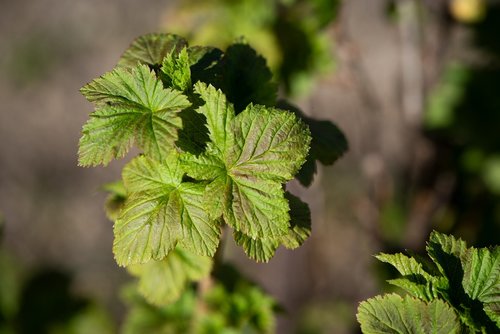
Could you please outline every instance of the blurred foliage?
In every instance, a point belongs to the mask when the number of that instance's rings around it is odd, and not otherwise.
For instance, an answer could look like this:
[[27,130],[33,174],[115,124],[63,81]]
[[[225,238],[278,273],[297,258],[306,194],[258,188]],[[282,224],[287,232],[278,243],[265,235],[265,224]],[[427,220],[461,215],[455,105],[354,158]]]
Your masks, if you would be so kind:
[[[496,32],[500,30],[500,5],[492,4],[487,8],[483,19],[469,27],[473,34],[475,47],[484,54],[484,62],[450,62],[445,69],[440,82],[430,95],[425,121],[426,130],[437,149],[435,166],[433,172],[436,174],[454,171],[457,180],[446,215],[437,218],[436,224],[449,226],[451,232],[465,234],[480,244],[495,244],[499,242],[500,228],[500,134],[498,127],[500,120],[500,97],[497,90],[500,85],[500,41]],[[447,219],[452,219],[452,225],[442,221]]]
[[72,280],[70,275],[58,269],[47,267],[43,267],[34,272],[26,272],[1,246],[1,237],[0,240],[0,334],[30,334],[35,333],[46,334],[55,334],[114,333],[114,326],[106,311],[89,299],[77,296],[71,290],[71,284]]
[[353,308],[349,303],[341,301],[333,302],[313,302],[301,310],[297,326],[296,334],[318,334],[341,333],[346,333],[355,327],[356,322]]
[[331,50],[332,42],[326,31],[327,26],[336,19],[340,5],[340,0],[213,0],[206,1],[195,0],[183,1],[182,5],[165,18],[164,24],[167,29],[188,37],[192,45],[213,45],[221,48],[225,48],[243,35],[255,47],[257,51],[265,56],[274,72],[278,74],[278,80],[283,83],[286,92],[292,95],[307,92],[312,83],[312,79],[318,74],[325,73],[333,68],[335,64]]
[[25,86],[31,83],[43,81],[62,64],[82,50],[82,46],[78,39],[68,36],[73,36],[63,29],[71,30],[71,27],[58,27],[61,29],[57,31],[50,28],[42,28],[9,41],[10,47],[0,55],[0,69],[3,70],[10,82],[19,86]]
[[106,312],[100,307],[88,299],[76,296],[71,291],[71,276],[57,269],[43,268],[27,276],[16,266],[14,262],[4,251],[0,251],[0,333],[5,334],[27,334],[38,333],[57,334],[114,333],[114,325]]
[[138,293],[136,285],[132,284],[125,287],[123,294],[125,300],[129,306],[129,311],[123,327],[123,332],[129,334],[150,333],[154,334],[187,333],[212,334],[261,333],[273,333],[275,328],[274,314],[277,309],[277,303],[256,285],[243,278],[232,266],[224,265],[217,268],[214,274],[214,280],[208,289],[203,290],[195,285],[185,291],[175,303],[164,306],[154,306],[150,304]]

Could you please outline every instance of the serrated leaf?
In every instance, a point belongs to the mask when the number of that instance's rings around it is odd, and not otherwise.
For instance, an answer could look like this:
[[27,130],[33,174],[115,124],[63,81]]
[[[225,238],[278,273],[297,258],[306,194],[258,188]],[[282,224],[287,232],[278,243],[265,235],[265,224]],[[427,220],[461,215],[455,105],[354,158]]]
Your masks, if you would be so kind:
[[451,307],[441,300],[436,299],[428,303],[413,298],[409,296],[403,298],[395,294],[389,294],[382,296],[378,296],[361,303],[358,309],[357,319],[361,325],[362,333],[367,334],[395,333],[400,334],[449,334],[460,333],[460,323],[457,316]]
[[492,321],[500,328],[500,247],[496,247],[491,250],[484,248],[479,249],[469,248],[462,258],[462,262],[464,273],[462,284],[465,291],[472,299],[481,301],[485,311]]
[[461,289],[461,283],[463,272],[460,260],[460,257],[464,255],[467,249],[467,245],[463,240],[454,238],[455,237],[433,231],[430,236],[429,241],[426,248],[429,255],[435,263],[440,271],[450,282],[450,286],[453,291],[458,291],[455,289]]
[[243,248],[248,257],[258,262],[268,262],[274,255],[276,251],[279,246],[279,241],[274,239],[260,238],[254,239],[238,231],[234,231],[233,235],[236,243]]
[[423,265],[415,259],[407,256],[401,253],[395,254],[386,254],[382,253],[376,256],[378,260],[390,264],[397,269],[400,274],[403,275],[403,278],[389,280],[388,282],[405,290],[414,296],[429,302],[439,296],[438,290],[447,287],[447,281],[433,276],[424,270]]
[[181,91],[185,91],[191,88],[191,82],[190,61],[188,53],[187,48],[183,48],[178,54],[171,52],[164,58],[161,70],[167,79],[167,84],[172,87],[176,89]]
[[[186,156],[185,163],[191,166],[186,168],[188,175],[210,181],[210,194],[215,194],[212,205],[208,205],[209,211],[222,214],[224,221],[238,231],[254,239],[258,238],[275,239],[286,234],[289,226],[288,202],[284,197],[282,184],[292,178],[304,161],[307,154],[310,140],[308,128],[291,113],[276,109],[250,105],[238,116],[234,116],[234,109],[226,100],[222,92],[202,83],[196,83],[195,90],[207,103],[198,110],[207,117],[207,125],[211,142],[205,155],[200,157]],[[204,176],[205,171],[215,164],[219,168],[213,168],[210,177]],[[222,203],[216,208],[215,203]]]
[[203,206],[205,185],[181,181],[183,173],[175,153],[172,153],[163,164],[143,156],[133,160],[124,168],[123,175],[124,182],[129,194],[120,216],[115,225],[115,238],[113,250],[117,261],[119,265],[127,265],[135,263],[145,263],[151,259],[161,260],[178,244],[188,250],[200,255],[213,256],[219,243],[220,235],[220,228],[219,223],[211,220]]
[[381,253],[375,257],[380,261],[387,263],[392,265],[402,275],[409,275],[416,274],[421,275],[425,278],[431,278],[432,276],[426,272],[423,268],[422,264],[415,259],[407,256],[401,253],[393,254],[389,254]]
[[139,292],[151,303],[155,305],[165,305],[175,302],[182,294],[187,284],[201,279],[209,275],[212,268],[213,260],[209,257],[198,255],[177,247],[172,251],[161,261],[150,261],[144,264],[133,265],[129,267],[129,271],[134,275],[139,277]]
[[297,197],[286,191],[285,197],[289,201],[290,209],[290,226],[287,233],[277,238],[252,238],[240,232],[236,231],[233,233],[236,243],[242,247],[248,256],[258,262],[268,262],[274,255],[280,244],[283,244],[286,248],[293,249],[297,248],[302,245],[305,240],[310,236],[311,230],[311,220],[309,207]]
[[164,88],[161,82],[147,66],[141,64],[130,71],[118,68],[93,81],[81,89],[82,94],[90,101],[95,103],[98,108],[91,116],[90,120],[83,126],[83,135],[80,141],[79,156],[79,163],[83,166],[106,164],[114,158],[119,158],[124,156],[134,141],[149,156],[159,159],[166,156],[173,148],[178,136],[177,132],[183,126],[178,113],[191,105],[188,99],[179,92]]
[[195,84],[195,92],[201,96],[206,103],[197,110],[197,111],[205,116],[207,121],[207,126],[209,133],[209,138],[213,144],[213,148],[218,150],[224,155],[226,147],[227,143],[232,143],[231,137],[230,126],[235,116],[233,107],[228,103],[224,94],[219,90],[215,90],[212,86],[208,86],[200,82]]
[[159,33],[151,33],[138,37],[130,46],[121,57],[117,66],[126,67],[134,67],[139,63],[155,67],[161,66],[164,58],[169,54],[176,54],[182,49],[187,46],[186,40],[179,36],[173,34]]

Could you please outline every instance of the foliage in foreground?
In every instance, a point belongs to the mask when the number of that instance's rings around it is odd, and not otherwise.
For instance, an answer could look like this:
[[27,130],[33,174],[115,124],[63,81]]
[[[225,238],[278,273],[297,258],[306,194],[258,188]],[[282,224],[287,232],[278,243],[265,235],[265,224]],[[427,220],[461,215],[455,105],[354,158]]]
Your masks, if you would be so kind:
[[[237,42],[224,51],[211,47],[189,46],[183,38],[170,34],[150,34],[138,38],[122,56],[116,68],[84,86],[80,91],[96,108],[83,128],[78,152],[80,166],[106,165],[113,160],[124,157],[134,145],[143,153],[129,161],[123,169],[121,181],[105,186],[111,194],[107,202],[107,214],[115,222],[113,251],[118,264],[126,267],[138,280],[137,290],[150,304],[146,309],[151,310],[141,320],[183,310],[189,313],[185,331],[199,333],[217,333],[250,328],[258,332],[272,332],[274,301],[257,288],[242,283],[246,288],[224,289],[216,269],[220,268],[220,244],[224,234],[232,233],[234,240],[252,260],[268,262],[281,244],[290,250],[298,247],[310,236],[311,224],[309,206],[286,190],[286,183],[296,177],[305,186],[311,185],[316,169],[316,161],[330,165],[345,152],[348,144],[341,132],[330,122],[310,119],[299,110],[284,101],[277,102],[277,90],[265,60],[246,44]],[[125,330],[142,333],[145,329],[129,322]],[[208,325],[199,319],[207,311],[210,315]],[[185,290],[194,284],[196,293]],[[213,286],[208,290],[202,287],[208,283]],[[160,321],[158,326],[171,325]],[[176,324],[171,331],[179,331]],[[261,304],[263,309],[253,310]]]
[[361,303],[358,309],[358,317],[363,333],[483,333],[500,333],[500,247],[484,248],[467,247],[465,242],[448,235],[432,232],[426,249],[431,261],[416,256],[412,257],[402,254],[381,254],[376,257],[381,261],[391,264],[403,276],[388,282],[404,290],[409,294],[404,297],[394,294],[378,296]]

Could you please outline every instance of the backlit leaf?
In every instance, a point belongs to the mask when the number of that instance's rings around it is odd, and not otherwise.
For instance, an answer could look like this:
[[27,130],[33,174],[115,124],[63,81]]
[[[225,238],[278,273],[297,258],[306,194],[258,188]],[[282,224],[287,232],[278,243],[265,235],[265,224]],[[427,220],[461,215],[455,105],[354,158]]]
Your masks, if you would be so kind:
[[174,143],[178,137],[178,131],[183,125],[178,113],[182,110],[190,106],[190,102],[180,92],[163,88],[163,84],[147,66],[141,65],[130,70],[118,68],[93,81],[81,89],[82,94],[90,101],[97,105],[97,109],[83,128],[83,135],[80,141],[79,158],[80,165],[86,166],[102,164],[106,164],[114,158],[119,158],[124,156],[134,142],[148,155],[157,159],[167,156],[174,147]]

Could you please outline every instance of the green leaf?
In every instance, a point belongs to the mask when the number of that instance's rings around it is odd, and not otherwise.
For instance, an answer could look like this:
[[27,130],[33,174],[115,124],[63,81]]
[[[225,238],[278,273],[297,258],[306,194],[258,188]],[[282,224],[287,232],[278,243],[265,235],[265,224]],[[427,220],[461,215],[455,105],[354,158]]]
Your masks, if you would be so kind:
[[403,298],[395,294],[389,294],[382,296],[378,296],[361,303],[358,309],[357,318],[361,325],[362,333],[367,334],[395,333],[400,334],[449,334],[460,333],[460,323],[453,309],[444,302],[438,299],[432,301],[428,303],[413,298],[409,296]]
[[228,143],[232,143],[230,127],[235,116],[233,106],[227,102],[225,95],[219,90],[215,90],[214,86],[208,86],[200,82],[195,84],[195,92],[201,96],[206,103],[197,110],[197,111],[205,116],[207,120],[207,126],[209,133],[209,137],[213,145],[214,149],[219,150],[223,155],[225,152],[225,147]]
[[79,164],[85,166],[107,164],[114,158],[123,157],[128,151],[133,142],[143,149],[145,154],[157,159],[164,157],[173,149],[178,136],[177,132],[182,126],[181,119],[178,114],[181,110],[190,106],[190,102],[180,92],[164,88],[160,80],[144,64],[130,70],[118,68],[93,81],[81,89],[82,94],[90,101],[95,103],[98,109],[92,114],[90,119],[83,127],[83,135],[80,141],[79,156]]
[[213,256],[220,240],[220,228],[219,223],[209,218],[208,214],[202,205],[205,191],[205,185],[186,182],[181,183],[183,173],[176,153],[172,153],[163,163],[142,156],[133,160],[124,168],[123,179],[129,195],[114,228],[115,236],[113,248],[118,265],[127,265],[137,263],[144,263],[152,259],[161,261],[178,244],[184,248],[200,255]]
[[234,231],[233,235],[235,240],[237,244],[243,248],[248,257],[258,262],[268,262],[274,255],[276,251],[279,246],[279,241],[275,239],[271,239],[263,238],[254,239],[238,231]]
[[286,248],[293,249],[297,248],[302,245],[305,240],[310,236],[311,230],[311,220],[309,207],[297,197],[286,191],[285,196],[289,202],[290,206],[290,226],[287,233],[277,238],[252,238],[240,232],[234,230],[234,238],[237,244],[243,247],[246,254],[252,259],[258,262],[268,262],[274,255],[280,244],[283,244]]
[[426,279],[431,277],[423,268],[422,264],[415,259],[407,256],[401,253],[393,254],[389,254],[381,253],[375,257],[380,261],[387,263],[392,265],[402,275],[407,275],[418,274],[424,276]]
[[178,54],[174,54],[174,52],[169,53],[163,60],[162,72],[166,75],[168,85],[176,89],[181,91],[185,91],[191,88],[191,80],[190,65],[190,61],[188,53],[187,48],[183,48]]
[[461,281],[463,272],[460,259],[465,253],[467,249],[467,245],[463,240],[454,238],[453,236],[450,236],[433,231],[430,236],[429,241],[426,248],[429,255],[438,267],[440,271],[450,282],[451,288],[461,288]]
[[474,299],[482,302],[486,313],[496,324],[500,329],[500,247],[496,247],[490,250],[486,248],[477,249],[473,248],[468,249],[466,253],[462,258],[464,273],[462,284],[467,295]]
[[161,261],[150,261],[144,264],[131,265],[128,270],[134,275],[139,277],[139,292],[151,303],[155,305],[165,305],[176,301],[182,294],[188,283],[199,280],[209,275],[212,268],[213,261],[210,257],[202,256],[192,253],[178,247],[172,251]]
[[195,90],[207,103],[197,110],[206,116],[210,140],[206,153],[198,157],[190,155],[184,156],[184,163],[189,176],[210,181],[207,191],[213,199],[207,206],[212,215],[222,214],[224,221],[236,230],[253,239],[258,238],[275,239],[286,234],[289,226],[288,202],[285,198],[282,184],[292,178],[303,163],[308,152],[310,137],[308,128],[292,113],[272,108],[250,105],[236,117],[233,108],[226,100],[222,92],[202,83],[196,83]]
[[401,253],[395,254],[386,254],[382,253],[376,256],[378,260],[390,264],[397,269],[400,274],[403,275],[403,278],[390,280],[388,282],[405,290],[414,296],[426,301],[430,301],[438,297],[439,293],[437,289],[446,287],[447,283],[437,277],[434,277],[424,270],[423,265],[415,259],[407,256]]
[[174,34],[156,33],[151,33],[138,37],[130,46],[121,57],[117,66],[124,67],[135,67],[138,63],[148,65],[152,67],[159,67],[162,63],[165,57],[170,54],[177,54],[182,49],[187,46],[186,40]]

